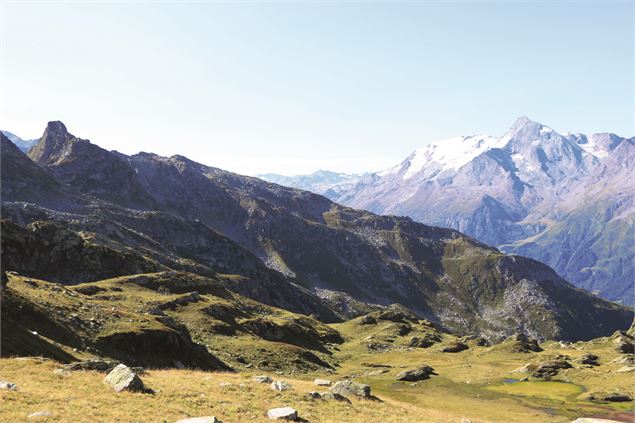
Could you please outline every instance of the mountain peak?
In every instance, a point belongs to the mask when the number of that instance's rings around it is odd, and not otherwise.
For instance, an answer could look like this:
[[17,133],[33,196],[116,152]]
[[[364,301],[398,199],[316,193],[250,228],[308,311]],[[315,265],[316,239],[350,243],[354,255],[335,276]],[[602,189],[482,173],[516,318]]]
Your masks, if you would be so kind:
[[45,130],[53,133],[67,133],[67,129],[63,122],[59,121],[49,121]]
[[530,119],[526,116],[522,116],[517,119],[508,132],[508,134],[512,135],[520,133],[532,133],[540,130],[545,127],[541,123],[534,121]]
[[76,137],[69,133],[65,125],[60,121],[50,121],[38,143],[29,152],[29,157],[38,164],[49,164],[54,162],[64,155],[64,150],[66,149],[67,143],[75,139]]

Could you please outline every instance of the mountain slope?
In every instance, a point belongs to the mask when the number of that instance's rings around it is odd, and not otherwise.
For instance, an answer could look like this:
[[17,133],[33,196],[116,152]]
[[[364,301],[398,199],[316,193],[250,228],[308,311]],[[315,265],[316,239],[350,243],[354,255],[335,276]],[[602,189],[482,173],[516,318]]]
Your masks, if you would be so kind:
[[[522,330],[540,338],[585,339],[628,327],[632,319],[631,311],[601,300],[573,287],[547,267],[535,261],[507,256],[455,231],[422,225],[406,218],[376,215],[340,206],[321,196],[204,166],[181,156],[165,157],[145,153],[129,156],[105,150],[63,132],[50,136],[61,128],[60,123],[51,123],[39,143],[29,154],[41,166],[72,189],[133,210],[113,212],[103,209],[92,213],[134,228],[144,238],[159,239],[160,246],[175,256],[205,264],[207,254],[170,245],[169,237],[160,238],[161,225],[140,225],[136,216],[149,214],[168,215],[224,235],[294,282],[328,299],[333,292],[342,292],[356,300],[382,305],[399,303],[460,333],[481,332],[495,339]],[[28,223],[35,217],[11,205],[12,215]],[[105,226],[91,225],[92,231],[107,236]],[[72,221],[61,214],[55,220]]]
[[284,370],[292,372],[331,368],[328,344],[342,343],[342,338],[338,332],[313,319],[264,305],[230,292],[218,277],[208,278],[184,272],[169,271],[114,278],[66,287],[41,280],[11,275],[2,298],[2,356],[27,355],[43,355],[67,361],[99,355],[122,361],[130,365],[158,368],[183,366],[213,370],[229,370],[228,363],[232,368],[256,365],[263,370]]
[[[79,192],[22,154],[7,138],[0,135],[1,147],[2,217],[15,223],[3,221],[3,263],[32,276],[67,283],[75,283],[128,274],[132,267],[141,271],[153,271],[165,268],[188,271],[210,276],[219,273],[235,274],[242,276],[231,280],[232,290],[264,303],[307,314],[313,313],[328,321],[335,321],[339,319],[319,298],[280,273],[269,269],[255,256],[226,237],[198,221],[185,219],[166,212],[127,209]],[[134,262],[125,264],[125,259]]]
[[635,248],[628,235],[633,233],[635,216],[633,176],[633,141],[610,134],[596,134],[589,137],[581,134],[562,135],[543,125],[522,117],[500,138],[482,136],[457,138],[434,144],[425,149],[418,150],[394,168],[362,178],[356,185],[343,189],[336,202],[382,214],[405,215],[424,223],[456,229],[491,245],[496,245],[507,252],[527,255],[551,265],[562,275],[577,285],[597,292],[605,298],[631,304],[635,302],[632,288]]

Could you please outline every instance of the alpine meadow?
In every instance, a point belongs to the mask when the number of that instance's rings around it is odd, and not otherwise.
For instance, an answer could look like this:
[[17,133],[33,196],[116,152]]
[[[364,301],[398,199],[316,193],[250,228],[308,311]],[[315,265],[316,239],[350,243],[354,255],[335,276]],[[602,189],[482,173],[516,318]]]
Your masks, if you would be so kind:
[[0,1],[0,422],[125,422],[228,423],[286,421],[321,423],[534,423],[626,423],[635,421],[635,10],[632,1],[546,2],[272,2]]

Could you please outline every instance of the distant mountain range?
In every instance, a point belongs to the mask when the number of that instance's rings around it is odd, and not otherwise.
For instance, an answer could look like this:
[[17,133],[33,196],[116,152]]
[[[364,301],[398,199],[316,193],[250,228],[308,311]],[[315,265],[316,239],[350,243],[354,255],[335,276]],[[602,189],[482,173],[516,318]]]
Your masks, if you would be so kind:
[[331,199],[337,198],[341,196],[343,192],[347,191],[351,188],[363,177],[369,175],[369,173],[361,174],[353,174],[341,173],[324,170],[319,170],[315,172],[307,175],[287,176],[273,173],[261,174],[255,176],[266,181],[286,186],[310,191],[327,197]]
[[[548,264],[576,285],[597,293],[605,298],[631,305],[635,304],[635,138],[625,138],[609,133],[587,135],[575,133],[561,134],[542,124],[521,116],[502,137],[483,135],[458,137],[433,143],[414,152],[399,164],[385,171],[364,175],[354,183],[328,185],[329,197],[338,203],[382,214],[408,216],[419,222],[458,230],[506,252],[528,256]],[[326,185],[313,181],[319,189],[305,187],[316,192],[324,191]]]
[[209,167],[180,156],[164,157],[145,152],[130,156],[104,149],[69,133],[62,122],[50,122],[38,143],[26,155],[1,134],[2,217],[6,220],[2,256],[3,269],[17,271],[23,275],[69,284],[139,273],[179,270],[219,279],[229,290],[266,304],[318,317],[324,321],[336,321],[397,303],[460,334],[477,333],[496,340],[520,331],[542,339],[586,340],[630,327],[633,310],[605,301],[571,285],[544,264],[524,257],[506,255],[456,231],[423,225],[405,217],[383,216],[338,205],[322,196]]
[[31,147],[33,147],[39,140],[37,139],[25,140],[14,134],[8,131],[2,130],[1,132],[18,147],[21,151],[25,153],[29,151]]

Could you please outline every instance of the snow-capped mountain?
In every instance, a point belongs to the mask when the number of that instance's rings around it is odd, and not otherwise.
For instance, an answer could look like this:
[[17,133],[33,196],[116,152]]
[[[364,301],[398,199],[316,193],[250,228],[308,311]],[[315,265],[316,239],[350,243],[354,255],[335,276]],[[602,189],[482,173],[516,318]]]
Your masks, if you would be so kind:
[[399,164],[387,170],[362,176],[354,185],[330,187],[341,194],[332,198],[339,203],[383,214],[405,215],[424,223],[456,229],[507,252],[529,256],[551,265],[563,276],[577,285],[596,292],[609,299],[634,305],[635,250],[635,138],[628,139],[607,133],[588,135],[573,133],[561,134],[542,124],[521,116],[501,138],[484,135],[453,138],[433,143],[415,151]]
[[348,189],[358,181],[364,174],[354,174],[340,173],[323,170],[319,170],[311,174],[305,175],[287,176],[271,173],[256,175],[257,177],[266,181],[289,187],[306,190],[323,195],[329,198],[335,198],[340,196],[342,191]]
[[38,139],[25,140],[18,136],[8,131],[2,130],[1,132],[14,144],[22,151],[26,153],[38,142]]

